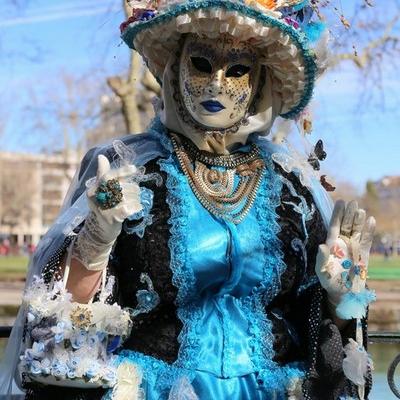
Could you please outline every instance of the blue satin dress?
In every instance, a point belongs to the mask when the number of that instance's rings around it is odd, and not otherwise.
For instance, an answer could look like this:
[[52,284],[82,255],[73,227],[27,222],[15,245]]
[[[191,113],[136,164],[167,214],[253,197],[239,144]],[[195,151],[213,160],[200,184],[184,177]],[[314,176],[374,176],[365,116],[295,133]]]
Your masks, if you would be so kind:
[[[170,244],[173,281],[178,288],[178,316],[183,323],[183,328],[179,337],[180,347],[178,359],[172,366],[154,358],[136,352],[126,351],[121,354],[122,359],[128,359],[138,364],[143,372],[143,387],[146,400],[168,399],[170,392],[176,390],[182,393],[189,388],[178,389],[182,382],[190,383],[199,400],[235,400],[288,399],[287,390],[296,379],[302,378],[304,369],[302,364],[279,366],[272,359],[274,354],[271,324],[265,313],[265,307],[279,292],[279,278],[285,268],[277,235],[279,229],[275,208],[279,204],[281,184],[269,160],[255,203],[246,217],[238,226],[215,217],[205,209],[193,194],[185,177],[178,167],[175,157],[171,155],[170,159],[160,162],[160,166],[167,174],[168,201],[171,211],[171,235]],[[190,396],[178,398],[190,400]]]

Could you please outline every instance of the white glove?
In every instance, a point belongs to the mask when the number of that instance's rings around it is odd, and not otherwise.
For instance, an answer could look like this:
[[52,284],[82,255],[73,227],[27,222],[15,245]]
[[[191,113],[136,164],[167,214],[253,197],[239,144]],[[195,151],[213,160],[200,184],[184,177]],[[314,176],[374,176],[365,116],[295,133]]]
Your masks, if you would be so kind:
[[366,218],[365,210],[359,209],[356,201],[352,201],[347,206],[342,200],[335,203],[326,243],[319,246],[316,263],[316,272],[321,284],[327,292],[329,302],[335,307],[337,316],[342,319],[360,318],[364,316],[368,304],[374,300],[375,294],[365,288],[366,282],[370,249],[372,244],[376,223],[373,217]]
[[[78,234],[73,247],[72,253],[72,257],[81,262],[88,270],[97,271],[103,270],[107,266],[110,254],[114,243],[121,231],[123,222],[126,218],[135,213],[141,211],[142,207],[140,200],[140,189],[138,184],[130,180],[137,172],[137,168],[133,165],[125,165],[119,168],[112,170],[108,159],[101,154],[98,158],[98,169],[95,184],[87,189],[87,195],[90,211],[83,227]],[[105,209],[103,203],[98,202],[98,190],[99,186],[113,179],[117,180],[122,190],[122,200],[112,208]]]

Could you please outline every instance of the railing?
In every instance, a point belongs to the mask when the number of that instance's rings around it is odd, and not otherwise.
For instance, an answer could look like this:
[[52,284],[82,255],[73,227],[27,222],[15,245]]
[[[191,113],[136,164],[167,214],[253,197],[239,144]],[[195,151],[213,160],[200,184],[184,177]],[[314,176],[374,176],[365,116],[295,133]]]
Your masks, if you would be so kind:
[[[389,343],[391,344],[396,343],[400,343],[400,333],[386,332],[370,332],[368,336],[370,343],[384,343],[382,344]],[[395,373],[398,366],[400,362],[400,353],[395,358],[390,365],[388,369],[387,376],[388,383],[390,388],[396,397],[400,399],[400,391],[398,387],[395,382]]]
[[[370,343],[396,344],[400,342],[400,333],[390,332],[369,332],[368,338]],[[388,383],[390,388],[396,397],[400,399],[400,390],[396,385],[394,376],[397,368],[400,363],[400,354],[398,354],[389,366],[387,376]],[[12,327],[8,327],[0,326],[0,339],[4,339],[9,337],[11,333]]]
[[9,337],[11,333],[12,327],[8,327],[0,326],[0,339],[8,338]]

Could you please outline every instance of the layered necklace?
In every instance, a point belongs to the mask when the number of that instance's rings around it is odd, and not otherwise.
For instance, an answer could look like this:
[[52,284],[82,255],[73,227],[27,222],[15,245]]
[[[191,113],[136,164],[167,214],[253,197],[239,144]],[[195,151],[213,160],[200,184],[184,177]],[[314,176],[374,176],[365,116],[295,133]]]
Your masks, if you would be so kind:
[[261,157],[258,147],[254,143],[249,152],[238,152],[227,155],[218,155],[208,152],[199,150],[193,143],[183,136],[171,132],[171,140],[181,168],[187,178],[193,192],[202,205],[212,214],[235,224],[239,224],[249,212],[256,198],[257,192],[261,182],[265,168],[265,164]]

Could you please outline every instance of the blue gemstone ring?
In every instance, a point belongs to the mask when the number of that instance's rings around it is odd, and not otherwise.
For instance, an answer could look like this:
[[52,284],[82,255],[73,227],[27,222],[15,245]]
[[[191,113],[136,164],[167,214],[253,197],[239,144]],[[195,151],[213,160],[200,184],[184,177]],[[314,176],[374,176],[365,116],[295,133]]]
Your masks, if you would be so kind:
[[112,179],[110,180],[101,182],[95,192],[96,196],[96,201],[103,210],[109,209],[113,208],[119,204],[123,200],[122,187],[117,179]]

